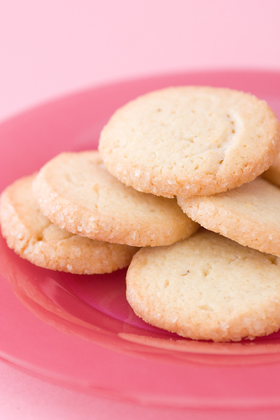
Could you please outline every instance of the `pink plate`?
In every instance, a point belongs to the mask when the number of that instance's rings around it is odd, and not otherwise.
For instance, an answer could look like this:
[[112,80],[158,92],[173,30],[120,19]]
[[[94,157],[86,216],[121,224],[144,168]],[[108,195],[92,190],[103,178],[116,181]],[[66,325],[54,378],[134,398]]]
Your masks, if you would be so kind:
[[[21,259],[8,249],[4,240],[0,236],[0,356],[5,360],[34,374],[82,391],[155,406],[172,407],[235,409],[280,408],[280,333],[250,342],[246,340],[238,343],[217,343],[188,340],[147,325],[135,316],[125,300],[125,269],[110,275],[78,276],[41,269]],[[231,87],[253,93],[266,100],[280,117],[280,73],[256,72],[226,72],[222,71],[162,76],[114,84],[89,90],[66,97],[38,107],[9,120],[0,126],[0,191],[17,178],[35,172],[48,160],[62,151],[75,151],[96,148],[101,129],[115,109],[138,95],[154,89],[172,85],[193,84]]]

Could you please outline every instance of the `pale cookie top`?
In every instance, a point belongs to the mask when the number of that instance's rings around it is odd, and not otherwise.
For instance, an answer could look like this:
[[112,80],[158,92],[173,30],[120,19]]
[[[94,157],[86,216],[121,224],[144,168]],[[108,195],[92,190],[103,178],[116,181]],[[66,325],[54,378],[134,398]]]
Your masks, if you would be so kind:
[[168,197],[176,195],[184,197],[215,194],[241,185],[254,179],[271,165],[278,153],[280,145],[280,125],[275,114],[266,103],[249,94],[229,89],[187,86],[169,88],[149,93],[127,104],[116,112],[102,131],[99,148],[105,164],[109,171],[124,183],[138,190]]
[[257,179],[238,188],[212,196],[203,197],[177,198],[178,203],[186,214],[205,228],[221,234],[245,246],[249,246],[260,251],[280,256],[280,189],[261,178]]
[[187,237],[197,230],[198,225],[187,217],[180,208],[175,199],[171,200],[149,194],[139,193],[131,187],[127,187],[108,172],[98,152],[94,151],[77,153],[64,153],[54,158],[41,169],[33,185],[33,189],[43,213],[54,223],[72,232],[95,239],[135,246],[156,246],[170,244]]
[[192,339],[220,341],[237,341],[246,337],[251,338],[270,334],[280,329],[280,267],[279,258],[245,247],[212,232],[202,229],[188,239],[167,247],[153,248],[144,248],[137,252],[133,258],[127,273],[127,298],[135,313],[145,321],[153,325]]
[[14,250],[21,257],[41,267],[56,270],[69,272],[79,274],[95,274],[109,273],[118,269],[128,266],[132,257],[138,248],[97,241],[75,235],[60,228],[49,221],[42,213],[32,193],[32,183],[35,176],[30,176],[18,180],[4,191],[1,196],[0,209],[0,220],[2,233],[7,242],[8,246]]

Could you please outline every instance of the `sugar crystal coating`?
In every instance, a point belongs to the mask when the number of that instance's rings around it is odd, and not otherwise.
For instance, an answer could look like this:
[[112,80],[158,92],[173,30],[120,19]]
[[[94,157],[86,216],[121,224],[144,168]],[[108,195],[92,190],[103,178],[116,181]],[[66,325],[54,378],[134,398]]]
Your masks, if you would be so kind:
[[109,173],[105,167],[99,153],[94,151],[75,153],[62,153],[47,163],[40,171],[33,184],[33,190],[42,211],[52,222],[64,227],[71,232],[94,239],[134,246],[158,246],[170,244],[189,236],[197,230],[199,226],[185,215],[179,207],[175,199],[168,199],[138,192],[131,187],[127,187]]
[[37,265],[45,268],[79,274],[109,273],[116,270],[127,266],[130,262],[132,257],[138,248],[122,245],[114,244],[93,240],[70,233],[70,232],[55,225],[45,216],[41,212],[38,204],[34,198],[31,187],[35,176],[31,176],[20,179],[6,189],[1,195],[0,214],[1,230],[3,235],[7,242],[8,246],[23,258]]
[[228,89],[205,87],[186,86],[169,88],[143,95],[116,111],[101,133],[99,148],[107,169],[125,184],[141,191],[167,197],[179,196],[186,197],[197,195],[212,195],[241,185],[254,179],[269,167],[279,152],[280,144],[280,124],[275,114],[266,103],[249,94]]

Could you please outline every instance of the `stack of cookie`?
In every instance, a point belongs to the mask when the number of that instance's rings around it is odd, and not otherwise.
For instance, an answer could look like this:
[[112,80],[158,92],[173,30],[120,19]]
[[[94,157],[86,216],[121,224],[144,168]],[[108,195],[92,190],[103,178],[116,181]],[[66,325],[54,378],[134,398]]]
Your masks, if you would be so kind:
[[150,93],[134,100],[116,112],[101,133],[99,150],[79,153],[63,153],[46,164],[39,173],[18,181],[4,191],[1,197],[1,228],[9,246],[24,258],[40,266],[52,269],[84,274],[111,272],[129,265],[127,276],[127,298],[135,313],[147,322],[189,338],[219,341],[233,341],[270,334],[280,329],[280,219],[280,189],[258,176],[263,174],[270,181],[277,177],[277,158],[280,148],[280,125],[274,113],[266,103],[249,94],[232,90],[206,87],[176,87]]
[[128,266],[132,257],[140,247],[168,245],[188,237],[197,230],[199,225],[188,218],[178,206],[175,199],[171,200],[164,198],[138,192],[122,184],[107,171],[97,150],[78,153],[62,153],[46,164],[39,173],[17,181],[3,192],[1,198],[1,222],[2,234],[6,239],[9,247],[15,250],[20,256],[41,267],[79,274],[98,274],[107,273]]

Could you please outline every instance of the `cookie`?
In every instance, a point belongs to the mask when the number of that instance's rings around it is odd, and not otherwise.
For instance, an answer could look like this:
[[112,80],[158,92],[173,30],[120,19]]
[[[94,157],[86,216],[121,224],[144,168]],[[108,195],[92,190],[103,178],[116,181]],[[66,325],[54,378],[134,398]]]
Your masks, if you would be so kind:
[[268,335],[280,329],[280,262],[279,258],[245,247],[212,232],[201,229],[190,238],[167,247],[155,248],[144,248],[137,252],[133,258],[127,273],[127,300],[137,315],[154,326],[176,333],[181,336],[198,340],[229,341],[238,341],[244,338],[251,338]]
[[74,233],[94,239],[140,247],[145,246],[157,246],[170,244],[187,237],[197,230],[198,225],[187,217],[179,207],[175,199],[171,200],[149,194],[140,193],[131,188],[124,185],[110,174],[105,167],[99,153],[94,151],[75,153],[64,153],[54,158],[41,169],[33,184],[33,189],[43,213],[54,223]]
[[280,187],[280,156],[279,154],[273,163],[269,168],[269,169],[262,174],[262,177],[273,184],[279,187]]
[[275,255],[280,256],[280,189],[259,177],[255,180],[240,187],[229,191],[212,196],[203,197],[177,198],[178,203],[186,214],[205,228],[218,233],[235,241],[244,246],[248,246],[257,250]]
[[249,94],[224,88],[186,86],[169,88],[149,93],[133,101],[116,111],[101,133],[99,148],[105,164],[109,171],[125,184],[141,191],[170,198],[175,195],[185,197],[197,195],[211,195],[237,187],[254,179],[269,167],[279,152],[280,142],[280,125],[275,114],[266,103]]
[[128,266],[132,257],[138,248],[121,245],[107,243],[93,240],[76,235],[58,227],[52,223],[42,214],[36,201],[32,193],[32,183],[35,176],[31,176],[20,179],[6,189],[1,195],[0,210],[0,217],[2,233],[7,242],[8,246],[14,250],[18,255],[38,266],[54,270],[64,271],[79,274],[96,274],[109,273],[118,269]]

